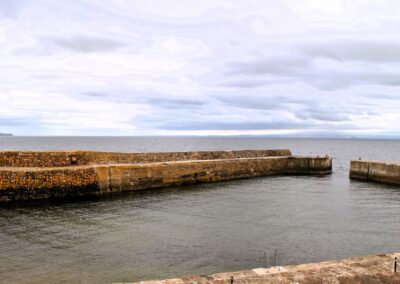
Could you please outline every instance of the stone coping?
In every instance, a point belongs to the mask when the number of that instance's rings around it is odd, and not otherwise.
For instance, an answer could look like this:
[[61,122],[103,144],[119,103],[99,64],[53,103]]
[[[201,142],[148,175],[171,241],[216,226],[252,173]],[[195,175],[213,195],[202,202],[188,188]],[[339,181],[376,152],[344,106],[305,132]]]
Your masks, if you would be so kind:
[[[209,275],[198,275],[162,280],[156,280],[132,282],[136,284],[188,284],[201,283],[199,284],[224,283],[241,283],[290,284],[312,284],[316,283],[327,284],[384,284],[393,284],[400,283],[400,266],[399,268],[400,253],[386,254],[358,257],[340,260],[326,261],[315,263],[266,268],[258,268],[250,270],[239,271],[233,272],[217,273]],[[397,269],[397,273],[393,272],[395,256],[398,260]]]

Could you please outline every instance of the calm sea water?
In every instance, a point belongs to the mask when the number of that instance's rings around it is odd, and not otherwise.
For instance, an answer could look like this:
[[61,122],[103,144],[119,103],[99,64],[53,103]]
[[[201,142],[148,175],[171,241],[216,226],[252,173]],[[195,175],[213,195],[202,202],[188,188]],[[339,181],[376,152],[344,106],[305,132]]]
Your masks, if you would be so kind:
[[[45,204],[27,207],[0,208],[0,283],[106,283],[170,277],[192,274],[207,274],[215,272],[240,270],[265,266],[308,262],[398,251],[400,247],[400,187],[353,181],[348,180],[349,160],[355,158],[400,161],[400,141],[276,139],[252,138],[203,138],[61,137],[34,138],[30,137],[0,137],[0,149],[85,149],[115,151],[164,151],[290,148],[296,155],[332,155],[334,159],[334,174],[326,177],[269,177],[130,193],[116,197],[62,204]],[[277,258],[272,257],[277,249]]]

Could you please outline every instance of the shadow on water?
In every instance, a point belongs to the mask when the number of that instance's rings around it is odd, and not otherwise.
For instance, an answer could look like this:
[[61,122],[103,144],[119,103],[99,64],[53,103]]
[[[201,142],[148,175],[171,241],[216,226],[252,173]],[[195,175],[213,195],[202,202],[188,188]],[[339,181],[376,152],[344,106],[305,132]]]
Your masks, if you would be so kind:
[[170,196],[189,194],[191,194],[195,191],[200,192],[215,190],[222,188],[227,188],[232,183],[236,183],[240,184],[244,182],[247,182],[251,179],[276,178],[276,176],[271,176],[269,177],[258,177],[232,180],[230,181],[222,181],[210,183],[200,183],[189,185],[153,188],[129,191],[122,191],[118,192],[116,191],[101,195],[81,196],[73,196],[57,197],[46,199],[19,200],[7,203],[1,204],[1,209],[32,208],[38,208],[52,206],[56,206],[75,205],[79,206],[83,204],[88,204],[102,202],[113,202],[123,201],[131,199],[140,199],[138,200],[148,199],[153,197],[157,197],[156,199],[161,200]]

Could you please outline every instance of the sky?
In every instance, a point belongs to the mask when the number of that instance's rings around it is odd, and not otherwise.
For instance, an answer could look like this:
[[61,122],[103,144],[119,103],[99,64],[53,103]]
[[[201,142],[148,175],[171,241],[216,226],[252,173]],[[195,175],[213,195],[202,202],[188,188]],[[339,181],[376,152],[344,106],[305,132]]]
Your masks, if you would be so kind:
[[237,135],[372,137],[400,137],[400,1],[328,0],[172,0],[156,0],[0,0],[0,132],[21,135]]

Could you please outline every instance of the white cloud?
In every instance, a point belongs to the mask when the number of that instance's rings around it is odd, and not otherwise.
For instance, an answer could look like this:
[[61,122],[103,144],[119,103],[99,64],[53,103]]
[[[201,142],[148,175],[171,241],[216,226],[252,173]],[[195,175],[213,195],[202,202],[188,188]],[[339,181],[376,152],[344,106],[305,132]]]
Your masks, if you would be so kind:
[[3,0],[0,4],[0,132],[12,132],[16,134],[114,134],[130,135],[151,134],[283,134],[297,135],[311,133],[398,133],[400,98],[400,66],[399,53],[400,3],[396,1],[343,0],[305,1],[286,0],[264,1],[259,0],[183,1],[135,1],[129,0],[97,1]]

